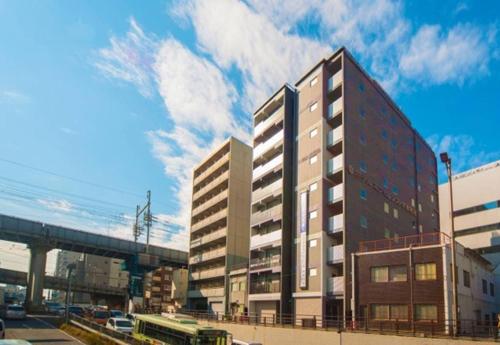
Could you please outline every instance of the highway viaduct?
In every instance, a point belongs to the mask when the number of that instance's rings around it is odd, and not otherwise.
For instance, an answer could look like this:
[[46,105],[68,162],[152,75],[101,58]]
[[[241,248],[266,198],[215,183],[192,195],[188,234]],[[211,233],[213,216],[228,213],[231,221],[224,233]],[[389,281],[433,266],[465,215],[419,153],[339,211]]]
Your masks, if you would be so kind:
[[36,310],[41,308],[45,283],[45,271],[47,252],[53,249],[59,249],[122,259],[150,270],[161,266],[182,267],[187,267],[188,261],[188,254],[183,251],[150,245],[147,250],[145,244],[69,228],[0,214],[0,240],[23,243],[27,245],[30,251],[30,261],[26,284],[27,288],[26,303],[30,310]]

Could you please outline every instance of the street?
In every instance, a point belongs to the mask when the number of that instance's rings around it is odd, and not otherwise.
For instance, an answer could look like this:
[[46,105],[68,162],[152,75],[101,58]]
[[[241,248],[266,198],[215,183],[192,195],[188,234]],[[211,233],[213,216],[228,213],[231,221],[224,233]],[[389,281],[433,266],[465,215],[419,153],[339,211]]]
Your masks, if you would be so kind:
[[35,344],[53,344],[82,345],[83,343],[61,331],[50,324],[50,316],[38,315],[31,316],[31,315],[24,320],[4,320],[6,325],[6,339],[23,339]]

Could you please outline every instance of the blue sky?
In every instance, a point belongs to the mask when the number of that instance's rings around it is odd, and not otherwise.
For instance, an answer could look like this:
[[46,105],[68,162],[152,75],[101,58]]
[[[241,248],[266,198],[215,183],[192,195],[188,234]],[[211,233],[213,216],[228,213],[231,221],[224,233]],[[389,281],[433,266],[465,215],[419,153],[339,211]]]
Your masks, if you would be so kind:
[[[194,0],[190,1],[0,1],[0,212],[126,237],[131,235],[130,220],[136,204],[144,202],[146,190],[153,190],[153,211],[163,222],[156,225],[153,242],[184,248],[188,245],[185,226],[188,221],[191,167],[231,133],[247,141],[250,136],[250,114],[264,99],[285,82],[293,83],[307,69],[342,45],[346,46],[375,79],[381,83],[436,151],[449,150],[459,171],[500,158],[498,131],[500,124],[500,3],[496,1],[437,1],[423,0],[406,2],[338,0],[286,1],[286,7],[279,1]],[[8,266],[25,259],[25,251],[9,244],[11,256],[2,255],[0,265]]]

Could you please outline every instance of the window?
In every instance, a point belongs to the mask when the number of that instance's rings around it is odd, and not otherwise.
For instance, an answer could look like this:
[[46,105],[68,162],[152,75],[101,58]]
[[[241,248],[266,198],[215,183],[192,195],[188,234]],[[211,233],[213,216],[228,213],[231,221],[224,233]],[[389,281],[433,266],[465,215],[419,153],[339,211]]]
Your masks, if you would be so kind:
[[389,204],[386,202],[384,202],[384,212],[387,214],[389,214],[390,210]]
[[418,205],[418,211],[421,212],[422,212],[422,205],[420,202]]
[[492,283],[489,284],[490,288],[490,296],[494,297],[495,294],[494,289],[494,284]]
[[318,105],[318,104],[319,103],[315,102],[309,106],[310,113],[311,112],[312,112],[317,109]]
[[309,189],[311,192],[317,190],[317,183],[315,182],[316,183],[312,183],[309,187]]
[[360,109],[359,113],[360,117],[365,118],[366,114],[365,110],[364,109]]
[[318,213],[315,209],[315,211],[311,211],[310,214],[310,219],[314,219],[317,218]]
[[383,156],[383,162],[386,166],[388,163],[388,157],[385,153]]
[[392,282],[403,282],[407,281],[407,268],[404,264],[399,266],[390,266],[389,271],[389,280]]
[[381,135],[384,140],[386,140],[388,137],[387,131],[384,129],[382,129]]
[[390,233],[389,229],[385,228],[384,231],[384,238],[389,239],[390,239]]
[[310,87],[311,87],[317,84],[318,80],[318,77],[317,76],[313,78],[310,82]]
[[360,189],[360,190],[359,194],[361,199],[366,200],[367,198],[367,193],[366,189]]
[[381,320],[388,320],[389,318],[389,305],[375,304],[374,304],[370,306],[370,311],[371,317],[372,319]]
[[309,243],[309,247],[312,248],[316,247],[317,245],[317,240],[310,240]]
[[396,219],[400,218],[399,217],[399,213],[398,209],[394,208],[393,211],[393,217]]
[[388,182],[387,178],[384,178],[383,181],[383,187],[386,189],[388,189]]
[[423,233],[423,226],[421,223],[419,226],[419,232],[422,233]]
[[360,92],[364,92],[365,90],[365,86],[363,82],[360,82],[358,85],[358,89]]
[[309,164],[311,165],[317,162],[317,155],[315,155],[309,158]]
[[399,190],[397,186],[393,186],[392,189],[392,193],[396,195],[400,194],[399,193]]
[[434,195],[435,194],[430,194],[430,197],[431,203],[434,203],[435,200]]
[[418,321],[433,320],[437,320],[437,305],[417,304],[415,306],[415,320]]
[[415,264],[415,279],[419,281],[426,280],[436,280],[437,276],[436,263],[424,263],[420,264]]
[[360,135],[359,141],[360,139],[360,143],[363,145],[366,145],[366,138],[364,134],[362,132]]
[[367,218],[364,216],[360,216],[360,226],[363,228],[367,228]]
[[316,136],[318,132],[318,130],[319,129],[316,128],[312,129],[309,133],[309,137],[312,138]]
[[309,272],[309,274],[312,278],[313,277],[317,275],[317,269],[315,268],[311,268]]
[[406,305],[390,305],[390,319],[393,320],[407,320],[408,318],[408,306]]
[[482,289],[484,294],[487,294],[488,293],[487,286],[487,281],[483,279],[482,280]]
[[391,141],[391,147],[394,149],[396,149],[397,145],[397,140],[393,138]]
[[364,161],[360,161],[359,165],[360,169],[360,171],[365,172],[367,172],[367,167],[365,162]]
[[378,282],[376,283],[383,282],[388,282],[389,278],[389,270],[387,266],[382,266],[378,267],[371,267],[370,272],[371,278],[371,282]]
[[391,116],[390,122],[392,126],[396,126],[397,125],[397,121],[395,116]]
[[415,199],[413,198],[411,198],[411,206],[414,207],[415,207]]
[[234,282],[232,283],[231,284],[231,291],[234,291],[232,292],[238,291],[239,286],[238,285],[238,284]]

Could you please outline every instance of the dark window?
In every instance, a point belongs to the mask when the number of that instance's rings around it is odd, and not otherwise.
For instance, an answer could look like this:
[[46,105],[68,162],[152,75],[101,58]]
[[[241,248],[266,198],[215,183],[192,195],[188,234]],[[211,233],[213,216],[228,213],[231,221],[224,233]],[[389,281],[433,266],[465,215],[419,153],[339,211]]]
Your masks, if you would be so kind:
[[397,140],[393,138],[391,141],[391,146],[394,150],[397,146]]
[[392,167],[392,171],[396,171],[398,170],[398,166],[396,161],[393,161],[392,164],[391,169]]
[[387,178],[384,178],[383,183],[383,187],[386,189],[388,189],[388,182]]
[[390,122],[392,126],[393,126],[397,125],[397,121],[395,116],[391,116]]
[[415,279],[419,281],[422,280],[436,280],[437,278],[437,272],[436,263],[423,263],[421,264],[415,264]]
[[358,86],[359,91],[364,92],[365,90],[365,86],[363,82],[360,82]]
[[469,287],[470,289],[470,273],[467,271],[463,270],[463,279],[464,285],[465,287]]
[[366,114],[364,109],[360,109],[359,113],[360,117],[365,118]]
[[368,199],[367,198],[367,193],[366,189],[360,189],[360,198],[364,200]]
[[366,138],[364,134],[362,132],[360,135],[360,143],[364,145],[366,144]]
[[383,139],[387,139],[388,137],[387,131],[384,129],[383,128],[381,134]]
[[470,207],[455,211],[454,214],[456,216],[461,216],[469,214],[483,211],[498,208],[500,207],[500,200],[496,200],[498,201],[494,201],[483,204]]
[[367,172],[367,167],[365,162],[364,161],[360,161],[359,166],[361,171],[363,172]]
[[482,289],[484,294],[487,294],[488,293],[487,282],[486,280],[482,279]]
[[388,157],[385,153],[383,156],[383,162],[386,166],[388,163]]
[[490,294],[493,298],[495,294],[494,288],[494,284],[492,283],[488,284],[490,285]]
[[400,194],[399,193],[399,190],[397,186],[393,186],[392,189],[392,193],[396,195]]

